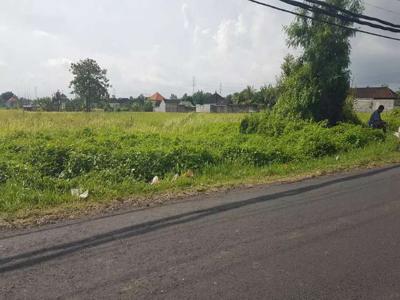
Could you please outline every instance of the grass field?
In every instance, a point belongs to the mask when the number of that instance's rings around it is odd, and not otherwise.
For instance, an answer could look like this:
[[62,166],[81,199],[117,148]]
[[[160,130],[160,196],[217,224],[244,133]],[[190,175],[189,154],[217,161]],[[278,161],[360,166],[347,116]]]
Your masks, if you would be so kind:
[[[25,113],[18,111],[0,111],[0,208],[2,219],[9,221],[34,215],[41,215],[52,210],[65,210],[94,205],[106,205],[113,201],[127,199],[142,199],[140,205],[145,205],[147,196],[196,190],[201,191],[209,188],[246,183],[262,183],[284,178],[344,169],[372,164],[380,164],[400,161],[399,144],[392,134],[384,135],[378,131],[351,125],[345,125],[330,129],[318,124],[270,124],[257,133],[245,134],[240,132],[240,123],[246,115],[214,114],[99,113]],[[82,192],[89,191],[89,197],[84,200],[70,193],[75,188]],[[161,178],[158,185],[149,185],[154,176]],[[176,180],[172,180],[176,173],[180,177]]]

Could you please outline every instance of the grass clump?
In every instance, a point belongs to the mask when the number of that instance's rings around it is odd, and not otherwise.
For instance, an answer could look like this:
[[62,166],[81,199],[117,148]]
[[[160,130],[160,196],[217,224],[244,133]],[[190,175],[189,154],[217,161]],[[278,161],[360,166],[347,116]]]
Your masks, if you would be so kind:
[[[330,127],[325,123],[315,123],[293,119],[280,118],[270,113],[263,113],[246,116],[242,115],[224,115],[133,113],[108,114],[98,113],[89,114],[73,113],[28,113],[5,111],[0,113],[0,210],[4,216],[13,216],[19,212],[34,209],[44,209],[82,202],[72,196],[70,191],[77,188],[90,191],[89,202],[102,202],[117,198],[154,193],[170,190],[177,191],[193,187],[244,182],[256,177],[281,176],[322,167],[337,156],[349,157],[349,164],[357,159],[351,155],[360,151],[366,151],[366,162],[376,160],[380,155],[397,156],[398,142],[392,135],[385,136],[382,132],[358,125],[346,124]],[[177,181],[171,181],[175,174],[184,174],[189,170],[195,171],[195,178],[182,177]],[[153,186],[148,184],[155,175],[162,179],[161,185]]]

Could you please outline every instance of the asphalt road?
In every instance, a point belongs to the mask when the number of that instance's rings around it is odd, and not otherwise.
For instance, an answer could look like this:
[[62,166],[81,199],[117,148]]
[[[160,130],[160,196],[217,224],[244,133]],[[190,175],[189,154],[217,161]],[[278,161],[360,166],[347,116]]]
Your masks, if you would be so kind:
[[139,211],[122,212],[112,215],[70,222],[24,231],[0,232],[0,298],[5,299],[400,299],[400,166],[383,169],[313,179],[293,184],[273,185],[202,196],[197,199]]

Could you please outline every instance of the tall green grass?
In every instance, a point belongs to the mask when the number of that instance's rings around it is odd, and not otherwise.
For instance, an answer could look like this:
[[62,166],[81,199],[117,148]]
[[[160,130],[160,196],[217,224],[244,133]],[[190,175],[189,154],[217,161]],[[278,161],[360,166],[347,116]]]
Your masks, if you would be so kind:
[[[373,161],[382,161],[382,157],[393,159],[398,158],[398,142],[392,135],[360,126],[344,124],[329,129],[326,125],[293,120],[275,119],[269,114],[257,114],[250,117],[237,114],[180,114],[146,113],[31,113],[16,111],[0,111],[0,212],[10,216],[24,210],[56,207],[68,203],[78,203],[82,201],[71,194],[71,189],[89,190],[89,202],[103,202],[108,200],[169,190],[178,190],[193,187],[243,182],[276,176],[286,176],[331,166],[361,165]],[[189,169],[195,173],[194,178],[182,176],[176,181],[171,180],[175,174],[184,175]],[[161,184],[154,186],[148,184],[155,175],[161,178]]]

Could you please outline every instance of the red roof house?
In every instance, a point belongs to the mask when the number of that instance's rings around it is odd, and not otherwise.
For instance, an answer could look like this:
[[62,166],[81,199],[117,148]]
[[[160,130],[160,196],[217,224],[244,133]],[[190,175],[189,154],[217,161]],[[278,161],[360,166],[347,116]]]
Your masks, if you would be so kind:
[[147,99],[149,100],[155,104],[159,105],[164,99],[165,101],[165,99],[161,94],[157,92],[158,93],[156,93]]

